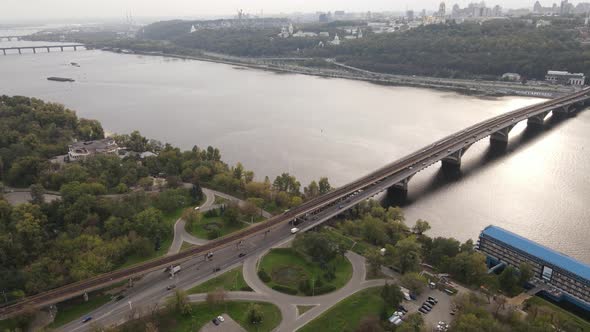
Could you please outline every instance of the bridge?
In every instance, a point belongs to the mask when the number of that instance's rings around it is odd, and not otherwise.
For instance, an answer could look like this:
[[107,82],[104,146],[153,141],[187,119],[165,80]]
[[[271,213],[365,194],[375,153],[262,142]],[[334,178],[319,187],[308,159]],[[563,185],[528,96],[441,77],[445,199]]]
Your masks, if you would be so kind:
[[32,53],[37,53],[37,50],[41,50],[46,49],[48,53],[49,53],[51,49],[58,49],[62,51],[63,53],[64,49],[71,48],[75,51],[79,48],[82,47],[86,48],[86,46],[82,44],[65,44],[63,45],[56,45],[34,46],[26,46],[10,47],[0,48],[5,56],[6,54],[7,56],[7,51],[16,50],[17,50],[19,54],[23,54],[22,53],[23,50],[31,50],[34,52]]
[[53,304],[123,281],[193,259],[204,259],[208,253],[227,251],[238,246],[246,241],[262,240],[262,244],[271,240],[269,234],[276,234],[283,239],[290,236],[289,225],[297,223],[302,231],[316,227],[324,222],[363,201],[391,188],[407,192],[410,179],[424,169],[440,161],[443,167],[459,168],[465,152],[476,142],[488,137],[493,144],[507,145],[510,130],[518,123],[526,120],[529,126],[537,126],[543,123],[546,116],[551,113],[569,116],[589,105],[590,95],[590,87],[574,93],[552,100],[515,110],[486,120],[440,140],[352,182],[306,202],[299,206],[266,221],[200,246],[188,249],[177,254],[159,258],[77,282],[22,299],[0,309],[0,319],[4,319],[34,308],[40,308]]
[[0,42],[5,41],[3,40],[11,41],[13,40],[18,41],[27,36],[25,36],[19,35],[21,36],[0,36]]

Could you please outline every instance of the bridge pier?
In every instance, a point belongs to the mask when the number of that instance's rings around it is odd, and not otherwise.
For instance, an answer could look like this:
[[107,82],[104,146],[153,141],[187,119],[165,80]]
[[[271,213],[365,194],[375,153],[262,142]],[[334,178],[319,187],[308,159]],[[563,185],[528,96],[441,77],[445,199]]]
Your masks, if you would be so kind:
[[550,112],[545,112],[538,115],[528,118],[527,123],[528,126],[543,126],[544,124],[544,120],[547,115]]
[[36,48],[34,48],[32,49],[34,54],[36,54]]
[[515,126],[513,125],[504,128],[490,135],[490,141],[492,144],[496,144],[507,145],[509,137],[509,133],[512,129]]
[[21,48],[18,48],[19,55],[20,54],[22,54]]
[[74,51],[77,51],[77,46],[74,46]]
[[62,45],[60,48],[62,52],[64,51],[64,47]]
[[4,55],[6,55],[6,50],[4,48],[3,51]]
[[50,53],[50,47],[47,47],[47,52]]
[[456,170],[460,168],[462,160],[462,157],[467,150],[471,147],[471,144],[470,144],[458,150],[447,156],[441,160],[443,170]]

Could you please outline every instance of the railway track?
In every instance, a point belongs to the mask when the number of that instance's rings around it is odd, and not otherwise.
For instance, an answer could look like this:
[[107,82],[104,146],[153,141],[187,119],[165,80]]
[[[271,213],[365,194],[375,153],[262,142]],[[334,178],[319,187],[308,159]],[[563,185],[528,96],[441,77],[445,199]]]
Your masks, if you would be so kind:
[[225,248],[241,241],[270,231],[294,219],[319,210],[337,202],[358,190],[362,189],[408,168],[436,154],[453,149],[459,144],[475,135],[480,135],[492,128],[502,125],[506,128],[506,123],[517,117],[528,117],[587,99],[590,88],[569,95],[538,104],[521,108],[486,120],[436,142],[405,157],[391,163],[346,185],[331,191],[326,194],[306,202],[284,214],[276,216],[262,223],[226,236],[202,246],[196,247],[174,255],[159,258],[123,269],[110,272],[31,296],[11,305],[0,308],[0,318],[4,319],[27,309],[41,307],[59,302],[90,291],[102,288],[121,281],[140,276],[153,271],[172,265]]

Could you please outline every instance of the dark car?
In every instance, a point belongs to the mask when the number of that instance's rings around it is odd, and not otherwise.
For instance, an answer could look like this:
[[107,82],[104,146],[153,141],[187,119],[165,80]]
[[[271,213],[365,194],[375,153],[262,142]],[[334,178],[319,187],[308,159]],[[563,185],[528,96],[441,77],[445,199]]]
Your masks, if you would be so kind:
[[116,301],[120,301],[121,299],[125,298],[125,295],[124,294],[120,294],[116,296],[114,300]]
[[173,285],[166,286],[168,287],[165,289],[170,290],[171,290],[177,287],[176,286],[176,285],[173,284]]
[[434,300],[428,300],[425,302],[433,306],[437,304],[436,303]]
[[213,269],[213,272],[217,272],[221,270],[219,269],[221,268],[217,267]]
[[92,317],[90,316],[85,317],[82,321],[82,323],[86,323],[90,321],[91,319],[92,321]]
[[429,305],[425,303],[425,304],[422,305],[422,309],[423,308],[428,311],[432,310],[432,307]]
[[406,313],[409,311],[402,305],[401,304],[398,308],[398,311],[402,311]]
[[428,299],[434,301],[436,303],[438,303],[438,300],[434,297],[429,296]]
[[220,325],[220,321],[216,318],[211,321],[216,325]]
[[240,258],[246,256],[246,253],[240,253],[239,256]]
[[421,313],[426,314],[429,312],[427,311],[423,308],[419,308],[418,311]]

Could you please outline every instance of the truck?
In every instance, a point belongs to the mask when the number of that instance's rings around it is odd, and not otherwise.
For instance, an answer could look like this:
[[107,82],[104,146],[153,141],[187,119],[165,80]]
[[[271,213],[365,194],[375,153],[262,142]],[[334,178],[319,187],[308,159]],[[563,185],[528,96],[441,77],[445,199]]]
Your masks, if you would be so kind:
[[179,265],[172,267],[169,272],[171,277],[173,277],[173,276],[181,271],[181,266]]
[[405,300],[409,301],[413,300],[412,299],[410,292],[407,288],[401,287],[400,288],[400,289],[403,295]]

